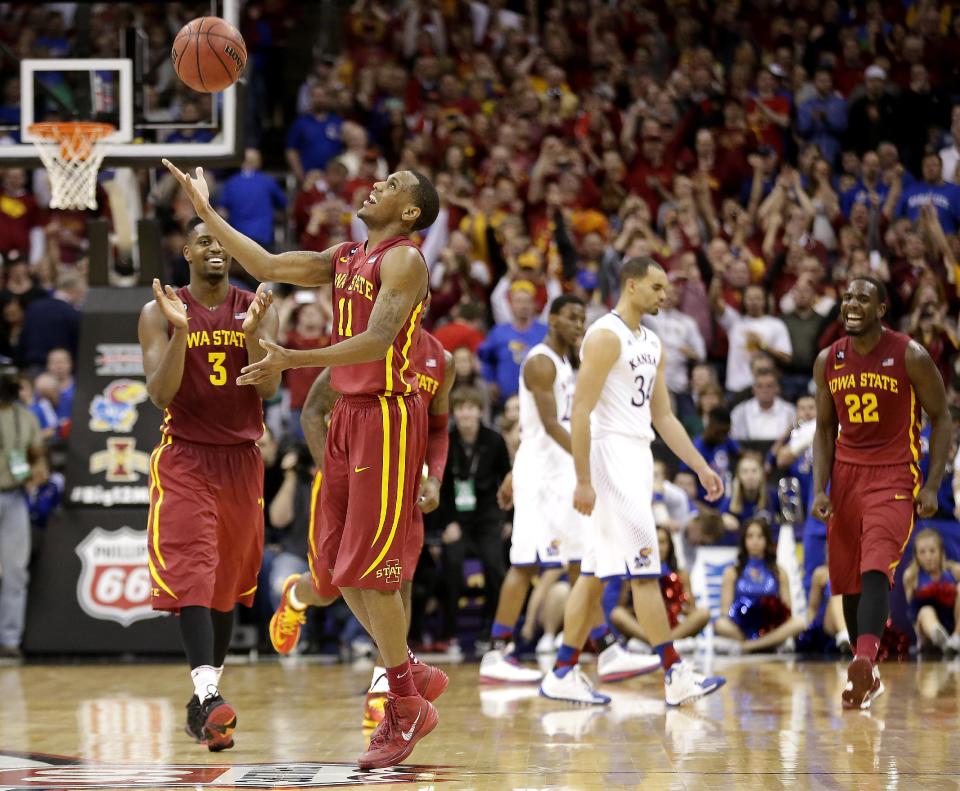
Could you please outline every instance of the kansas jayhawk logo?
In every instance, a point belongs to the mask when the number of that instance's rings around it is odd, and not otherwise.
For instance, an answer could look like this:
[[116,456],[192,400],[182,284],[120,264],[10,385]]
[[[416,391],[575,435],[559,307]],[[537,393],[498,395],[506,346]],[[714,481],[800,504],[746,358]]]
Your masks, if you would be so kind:
[[95,396],[89,407],[90,418],[89,429],[95,432],[113,432],[126,433],[132,431],[139,416],[136,406],[147,400],[148,395],[145,383],[130,379],[119,379],[108,384],[100,395]]

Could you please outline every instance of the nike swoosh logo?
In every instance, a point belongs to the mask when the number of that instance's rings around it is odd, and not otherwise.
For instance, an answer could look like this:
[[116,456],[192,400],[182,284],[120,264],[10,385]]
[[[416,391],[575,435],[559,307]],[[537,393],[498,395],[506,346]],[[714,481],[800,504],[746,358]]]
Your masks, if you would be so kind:
[[846,363],[842,364],[836,365],[834,367],[834,370],[839,370],[843,368],[844,368],[845,364]]
[[355,473],[360,473],[370,468],[369,466],[362,467],[356,466],[355,467]]
[[905,495],[895,494],[894,497],[895,500],[905,500],[909,499],[909,495]]
[[417,717],[411,727],[408,731],[401,731],[401,735],[405,742],[409,742],[413,735],[417,724],[422,714],[422,707],[418,713]]
[[341,257],[339,258],[340,262],[344,262],[344,263],[348,262],[348,258],[346,257]]

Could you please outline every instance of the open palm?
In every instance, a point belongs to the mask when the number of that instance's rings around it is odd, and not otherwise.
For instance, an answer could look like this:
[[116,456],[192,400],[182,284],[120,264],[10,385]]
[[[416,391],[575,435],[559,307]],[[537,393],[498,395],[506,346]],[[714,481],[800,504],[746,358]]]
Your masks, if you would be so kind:
[[171,286],[161,286],[159,279],[154,279],[152,286],[155,299],[157,304],[170,325],[176,329],[188,329],[188,316],[183,302]]

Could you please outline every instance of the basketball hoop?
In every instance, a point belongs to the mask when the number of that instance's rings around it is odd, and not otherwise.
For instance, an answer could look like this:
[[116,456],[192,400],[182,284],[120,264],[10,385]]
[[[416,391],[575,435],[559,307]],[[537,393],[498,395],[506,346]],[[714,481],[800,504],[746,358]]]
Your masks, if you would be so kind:
[[117,130],[113,125],[99,122],[43,122],[31,124],[28,131],[38,138],[34,143],[50,179],[51,189],[50,207],[56,209],[96,209],[96,177],[105,154],[102,142]]

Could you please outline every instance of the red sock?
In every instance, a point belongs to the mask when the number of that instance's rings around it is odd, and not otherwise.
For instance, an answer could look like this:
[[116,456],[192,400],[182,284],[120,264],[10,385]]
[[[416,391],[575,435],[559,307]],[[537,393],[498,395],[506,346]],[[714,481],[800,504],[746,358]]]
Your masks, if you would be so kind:
[[420,660],[416,656],[409,647],[407,648],[408,658],[411,665],[419,664]]
[[865,657],[875,664],[880,643],[880,639],[877,635],[863,634],[858,636],[856,646],[856,657]]
[[674,647],[672,640],[671,642],[661,644],[655,647],[655,651],[659,654],[661,661],[662,668],[665,672],[670,669],[673,665],[679,662],[680,658]]
[[410,661],[404,661],[403,663],[394,667],[387,667],[386,672],[390,691],[396,695],[403,697],[417,696],[418,693],[414,684],[411,669]]

